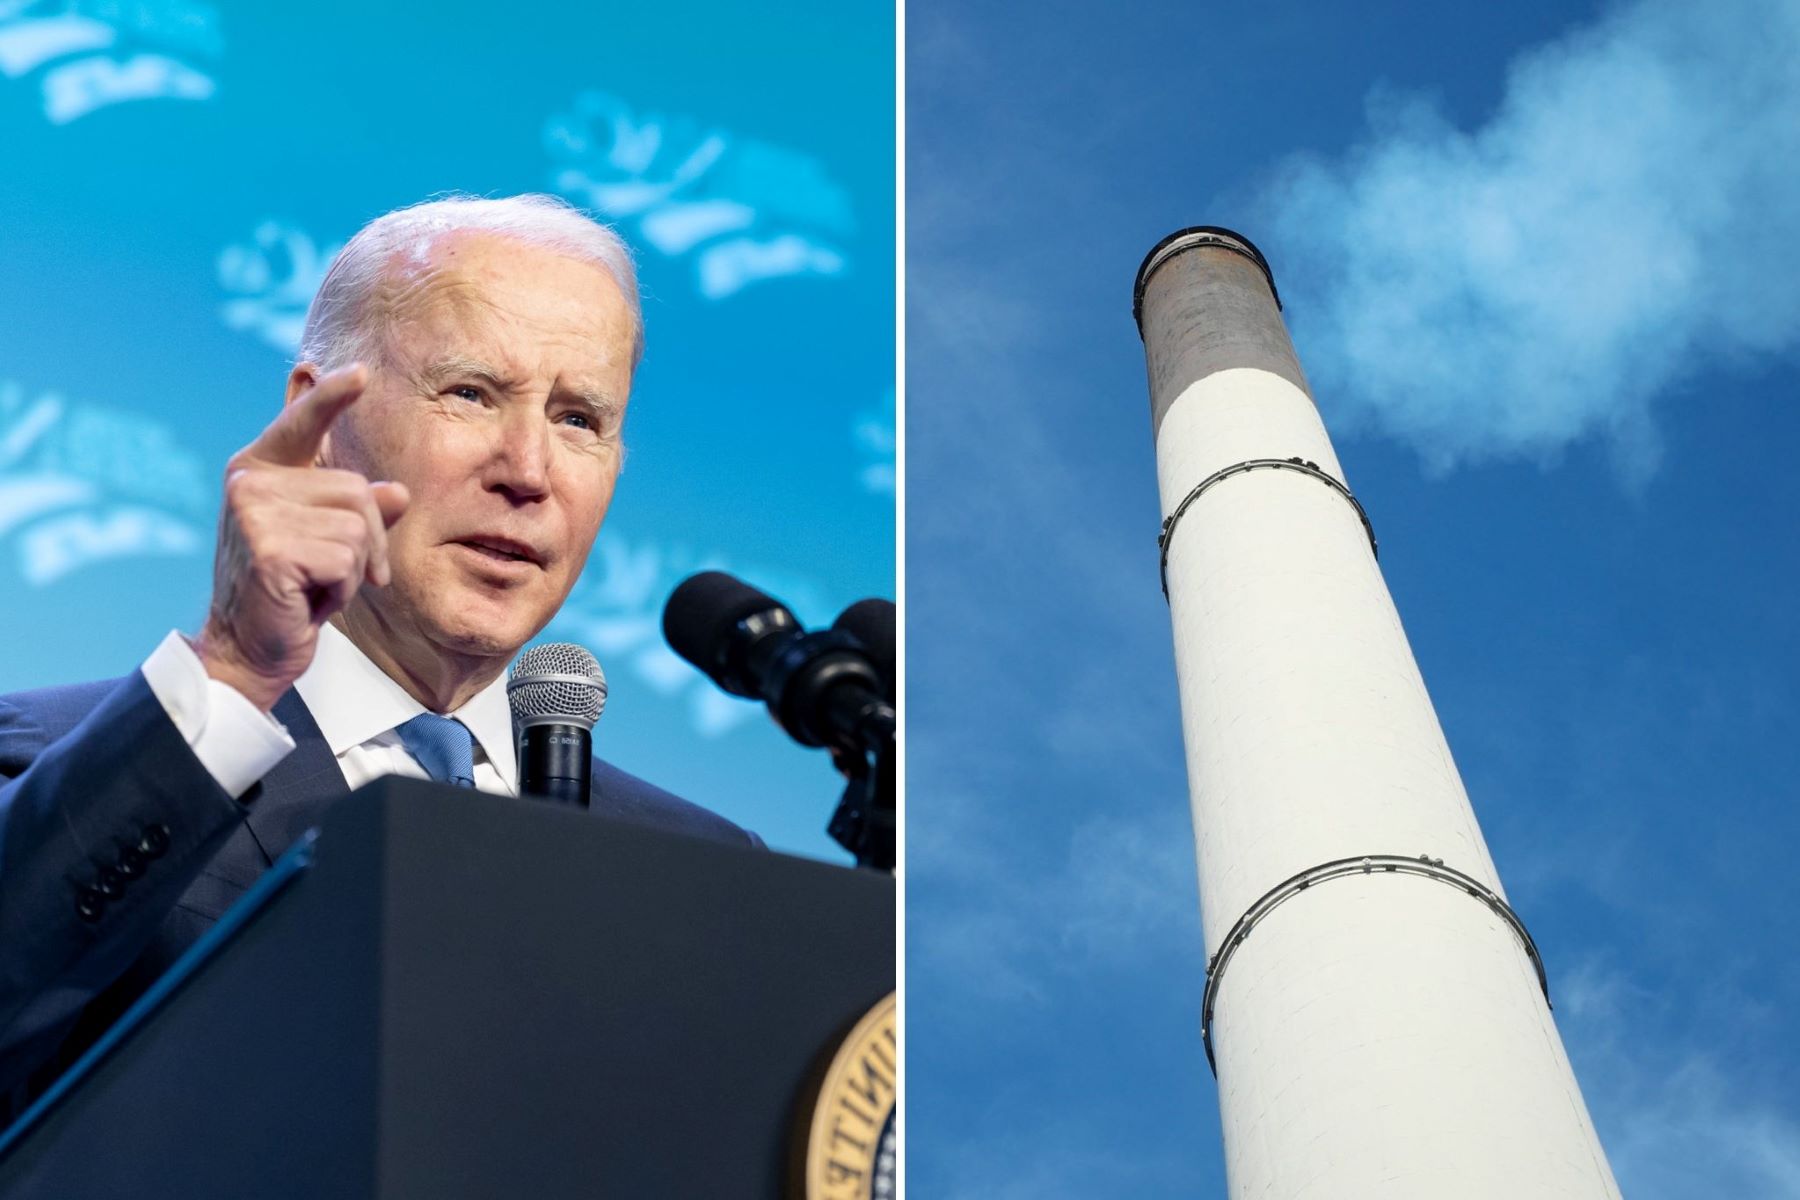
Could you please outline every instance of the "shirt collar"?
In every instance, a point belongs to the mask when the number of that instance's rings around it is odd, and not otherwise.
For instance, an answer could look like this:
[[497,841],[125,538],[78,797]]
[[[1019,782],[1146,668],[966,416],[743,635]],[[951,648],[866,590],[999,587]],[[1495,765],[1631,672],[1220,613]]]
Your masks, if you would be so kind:
[[[371,741],[427,710],[365,655],[346,635],[328,622],[320,630],[313,661],[294,684],[335,756]],[[505,690],[506,678],[503,673],[451,714],[465,725],[510,791],[517,794],[517,767],[511,713]]]

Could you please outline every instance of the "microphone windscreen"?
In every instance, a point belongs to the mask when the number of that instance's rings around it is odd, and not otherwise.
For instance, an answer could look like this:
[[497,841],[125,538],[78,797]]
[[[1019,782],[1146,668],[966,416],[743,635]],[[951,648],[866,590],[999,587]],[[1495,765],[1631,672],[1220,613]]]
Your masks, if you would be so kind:
[[689,577],[675,589],[663,609],[663,633],[669,645],[679,656],[713,676],[722,663],[729,642],[738,623],[758,613],[784,608],[780,603],[763,592],[722,571],[705,571]]
[[554,723],[591,727],[602,713],[608,693],[605,677],[595,657],[583,647],[568,643],[545,643],[528,648],[514,663],[506,691],[517,729],[533,724]]
[[883,680],[890,703],[894,700],[896,675],[896,607],[894,602],[879,598],[869,598],[857,602],[846,608],[833,623],[833,629],[847,633],[861,643]]

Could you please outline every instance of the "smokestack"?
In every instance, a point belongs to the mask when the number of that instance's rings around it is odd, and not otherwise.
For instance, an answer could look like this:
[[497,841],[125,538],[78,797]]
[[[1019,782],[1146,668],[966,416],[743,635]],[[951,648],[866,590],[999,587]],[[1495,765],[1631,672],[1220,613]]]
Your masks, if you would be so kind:
[[1217,1077],[1230,1196],[1236,1199],[1619,1197],[1551,1016],[1542,962],[1527,930],[1507,901],[1377,564],[1375,533],[1334,454],[1283,322],[1271,268],[1249,239],[1217,227],[1191,227],[1163,239],[1138,268],[1133,308],[1145,346],[1162,507],[1162,575],[1171,613],[1209,965],[1201,1019],[1206,1051]]

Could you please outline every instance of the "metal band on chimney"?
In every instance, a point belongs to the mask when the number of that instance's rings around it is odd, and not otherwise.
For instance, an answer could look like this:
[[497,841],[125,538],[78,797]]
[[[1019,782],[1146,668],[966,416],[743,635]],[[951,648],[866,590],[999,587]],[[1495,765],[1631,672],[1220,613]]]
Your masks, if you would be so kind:
[[1169,597],[1167,566],[1172,535],[1179,520],[1204,491],[1226,478],[1260,468],[1293,470],[1320,480],[1344,497],[1353,507],[1368,536],[1372,552],[1379,559],[1378,543],[1370,521],[1363,507],[1344,483],[1319,468],[1317,464],[1297,458],[1283,459],[1264,458],[1243,461],[1224,468],[1203,480],[1188,493],[1169,516],[1164,519],[1158,539],[1162,588],[1166,601]]
[[1406,874],[1434,879],[1460,889],[1483,903],[1510,926],[1532,964],[1546,1000],[1550,1004],[1546,972],[1539,952],[1525,925],[1504,898],[1478,880],[1427,855],[1416,856],[1372,855],[1331,861],[1300,872],[1272,888],[1248,908],[1228,932],[1220,948],[1209,958],[1202,1004],[1202,1040],[1207,1058],[1216,1078],[1217,1072],[1211,1037],[1214,1009],[1220,981],[1238,946],[1244,942],[1258,924],[1283,902],[1326,880],[1362,875],[1385,874]]

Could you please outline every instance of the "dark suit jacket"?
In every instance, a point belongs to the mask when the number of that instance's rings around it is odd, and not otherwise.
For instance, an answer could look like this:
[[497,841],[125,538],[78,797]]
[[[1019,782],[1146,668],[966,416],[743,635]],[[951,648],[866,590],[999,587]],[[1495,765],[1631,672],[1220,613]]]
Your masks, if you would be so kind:
[[[267,867],[349,789],[335,759],[299,694],[289,690],[274,711],[296,742],[296,748],[239,801],[224,793],[199,762],[138,672],[124,679],[0,696],[0,1123],[11,1119],[84,1051]],[[592,810],[660,829],[738,844],[762,844],[732,823],[596,759],[592,779]]]

